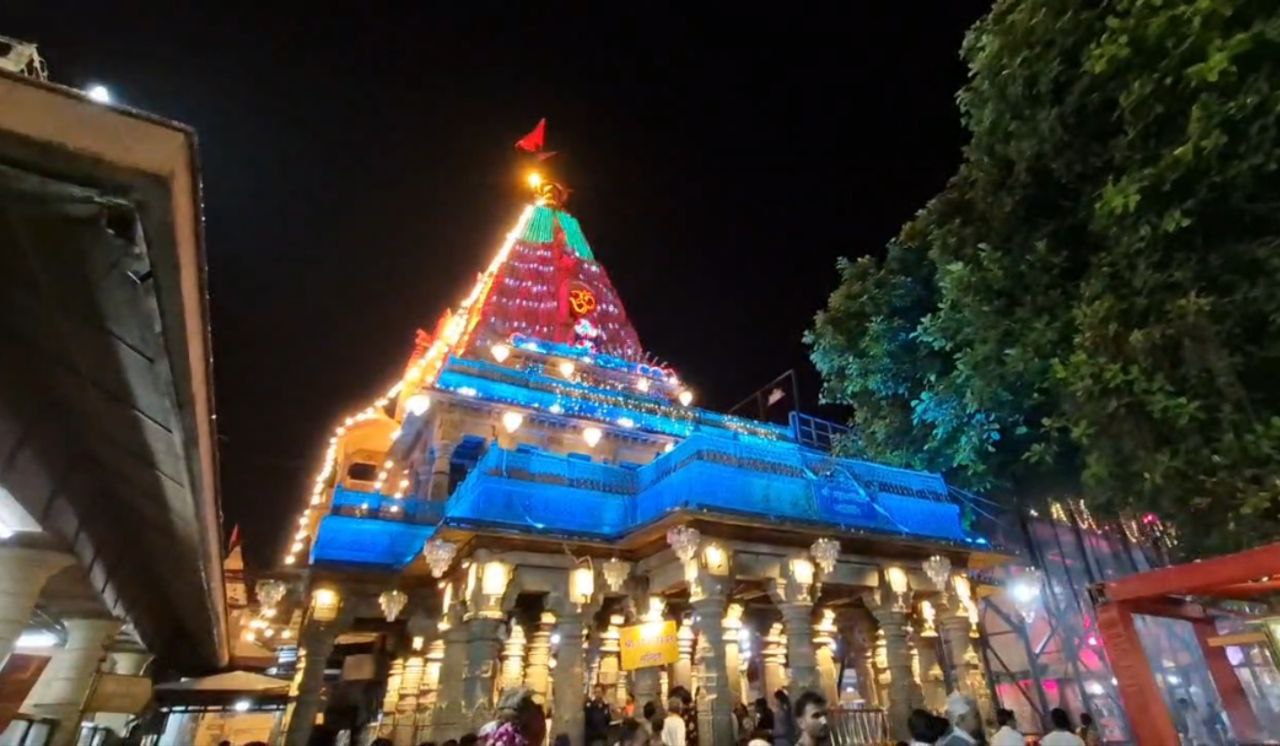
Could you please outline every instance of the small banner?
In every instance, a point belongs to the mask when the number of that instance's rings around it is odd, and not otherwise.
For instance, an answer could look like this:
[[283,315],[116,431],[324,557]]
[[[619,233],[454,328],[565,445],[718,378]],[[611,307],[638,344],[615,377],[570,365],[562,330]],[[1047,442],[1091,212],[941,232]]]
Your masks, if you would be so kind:
[[678,660],[677,623],[673,620],[659,622],[649,622],[622,628],[620,632],[621,660],[621,670],[629,670],[671,664]]

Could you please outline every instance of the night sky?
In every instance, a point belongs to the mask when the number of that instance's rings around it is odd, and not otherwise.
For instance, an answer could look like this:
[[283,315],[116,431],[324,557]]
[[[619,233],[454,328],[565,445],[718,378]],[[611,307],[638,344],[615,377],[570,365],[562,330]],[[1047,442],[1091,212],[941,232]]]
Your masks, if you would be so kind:
[[786,5],[755,16],[738,4],[702,18],[665,12],[651,3],[600,12],[528,2],[520,12],[486,4],[218,4],[208,9],[174,8],[175,3],[44,2],[9,3],[0,13],[0,34],[38,42],[56,82],[78,87],[101,81],[123,103],[191,124],[198,132],[202,160],[225,526],[241,524],[251,564],[275,562],[336,418],[378,396],[401,371],[417,327],[431,327],[444,307],[457,304],[511,227],[524,196],[511,143],[545,115],[554,168],[576,190],[570,203],[648,350],[675,367],[709,407],[727,408],[787,368],[802,368],[802,400],[812,409],[818,386],[800,337],[837,283],[835,258],[875,253],[955,172],[964,138],[953,97],[966,75],[957,55],[964,33],[989,2],[844,3],[830,15],[789,13]]

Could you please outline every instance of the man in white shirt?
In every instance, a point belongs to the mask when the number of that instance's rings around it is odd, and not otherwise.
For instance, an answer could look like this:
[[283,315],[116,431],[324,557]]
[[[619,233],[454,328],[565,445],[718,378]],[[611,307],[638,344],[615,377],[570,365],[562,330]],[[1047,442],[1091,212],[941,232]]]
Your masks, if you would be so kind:
[[998,729],[991,740],[991,746],[1025,746],[1025,737],[1014,726],[1016,722],[1014,714],[1010,709],[1001,708],[996,711]]
[[954,691],[947,699],[946,708],[947,719],[951,724],[951,728],[942,738],[937,741],[937,746],[968,746],[979,743],[977,736],[982,730],[981,720],[976,702],[972,697]]
[[661,736],[662,746],[686,746],[686,726],[684,720],[681,716],[682,702],[679,697],[673,697],[668,700],[668,712],[664,720]]
[[1083,740],[1071,731],[1070,717],[1066,711],[1060,708],[1055,708],[1050,712],[1053,730],[1042,738],[1040,742],[1041,746],[1084,746]]

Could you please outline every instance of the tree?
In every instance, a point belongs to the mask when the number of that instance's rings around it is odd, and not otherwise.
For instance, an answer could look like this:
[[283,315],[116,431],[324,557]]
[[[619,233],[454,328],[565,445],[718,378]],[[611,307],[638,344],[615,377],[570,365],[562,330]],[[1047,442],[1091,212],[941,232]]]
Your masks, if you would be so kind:
[[866,457],[945,472],[950,479],[996,496],[1080,496],[1101,513],[1153,511],[1176,525],[1189,552],[1228,550],[1275,539],[1280,533],[1280,66],[1280,8],[1269,2],[1122,0],[1100,3],[1043,0],[1000,3],[970,31],[962,51],[972,76],[957,98],[971,139],[957,174],[887,248],[882,260],[841,261],[842,282],[806,336],[828,401],[852,405],[857,436],[847,448]]

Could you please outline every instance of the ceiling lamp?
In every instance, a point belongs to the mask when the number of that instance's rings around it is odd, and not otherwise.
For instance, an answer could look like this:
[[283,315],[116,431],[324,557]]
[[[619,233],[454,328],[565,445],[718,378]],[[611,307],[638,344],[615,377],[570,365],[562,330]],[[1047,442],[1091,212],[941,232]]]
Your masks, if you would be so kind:
[[433,538],[424,545],[423,553],[434,578],[441,578],[449,568],[457,552],[457,546],[453,543],[437,538]]
[[515,433],[523,423],[524,417],[522,413],[512,410],[508,410],[502,414],[501,420],[504,428],[508,433]]
[[641,392],[649,392],[651,384],[647,377],[639,377],[636,382],[636,389]]
[[840,543],[832,538],[823,537],[814,541],[810,548],[810,552],[816,562],[822,569],[824,573],[830,573],[834,570],[840,549]]
[[395,589],[382,592],[378,597],[379,605],[387,622],[394,622],[407,603],[409,597],[404,592]]
[[693,400],[693,392],[688,389],[683,389],[678,395],[678,400],[682,406],[689,406]]
[[255,593],[259,602],[263,607],[272,608],[278,605],[285,595],[287,587],[283,581],[275,579],[265,579],[257,582],[255,589]]
[[945,591],[952,567],[950,560],[946,557],[941,555],[932,555],[922,565],[924,571],[936,587],[940,590]]
[[691,560],[697,551],[701,538],[700,532],[696,529],[685,525],[681,525],[670,528],[666,535],[667,542],[672,548],[677,557],[685,562]]
[[558,364],[558,369],[561,375],[566,378],[572,377],[576,369],[574,363],[565,359]]
[[495,361],[501,364],[509,357],[511,350],[509,346],[501,343],[496,343],[490,348],[491,354]]
[[616,592],[620,590],[623,584],[630,573],[631,564],[612,557],[604,563],[602,567],[602,573],[608,586],[611,591]]
[[582,434],[584,440],[588,446],[594,448],[599,442],[604,434],[598,427],[590,426],[583,429]]
[[572,570],[570,574],[570,601],[580,607],[589,603],[594,595],[594,575],[591,568],[585,565],[580,565]]
[[422,393],[415,393],[406,399],[406,407],[409,412],[416,416],[422,416],[429,409],[431,401],[429,395]]

